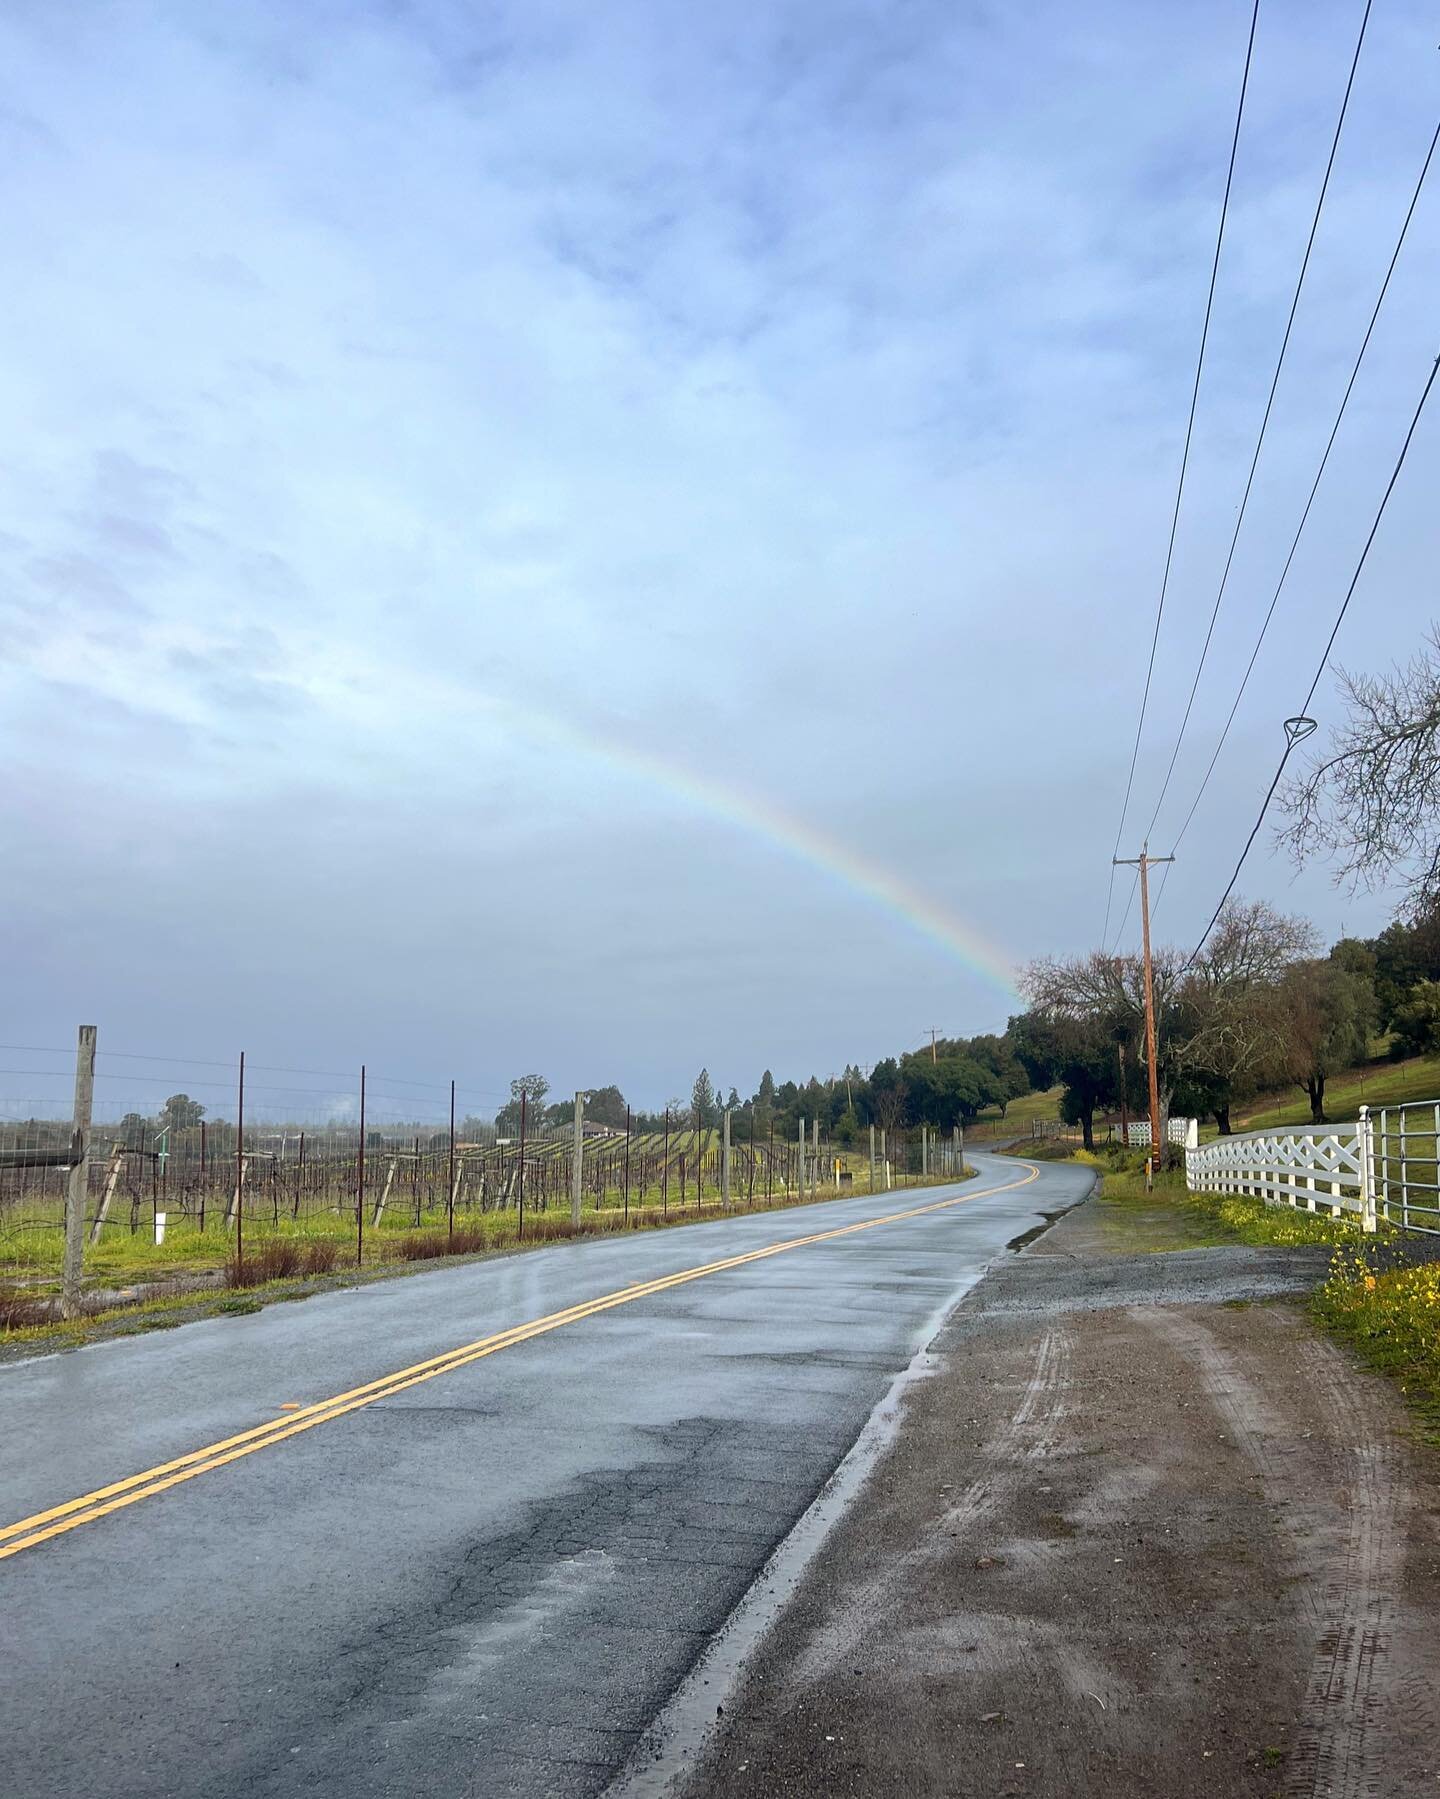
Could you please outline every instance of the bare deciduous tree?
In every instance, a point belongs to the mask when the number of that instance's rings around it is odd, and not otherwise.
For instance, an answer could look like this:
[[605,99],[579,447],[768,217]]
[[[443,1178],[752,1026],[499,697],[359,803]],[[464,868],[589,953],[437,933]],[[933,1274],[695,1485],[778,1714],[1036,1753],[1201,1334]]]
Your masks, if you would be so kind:
[[[1261,902],[1230,901],[1222,911],[1201,958],[1190,968],[1181,952],[1162,946],[1152,956],[1157,1029],[1157,1081],[1162,1119],[1168,1118],[1173,1095],[1183,1089],[1187,1104],[1213,1112],[1222,1130],[1228,1130],[1231,1100],[1253,1090],[1262,1073],[1281,1067],[1289,1015],[1281,991],[1288,969],[1315,952],[1318,943],[1311,925]],[[1038,1016],[1053,1023],[1085,1028],[1113,1059],[1115,1043],[1130,1045],[1138,1067],[1144,1048],[1144,975],[1142,958],[1094,953],[1071,961],[1040,960],[1024,971],[1023,986]]]
[[1229,1133],[1231,1103],[1254,1092],[1265,1073],[1277,1071],[1284,1059],[1289,1020],[1284,983],[1290,971],[1319,947],[1315,930],[1306,920],[1280,913],[1265,902],[1227,901],[1180,997],[1184,1028],[1176,1053],[1177,1066],[1193,1095],[1191,1102],[1212,1112],[1222,1133]]
[[1347,711],[1329,752],[1280,791],[1287,820],[1276,835],[1300,864],[1323,855],[1336,860],[1336,882],[1367,888],[1395,882],[1405,894],[1407,909],[1416,914],[1440,895],[1440,629],[1433,625],[1422,650],[1407,664],[1396,664],[1386,676],[1367,676],[1341,671],[1339,680]]

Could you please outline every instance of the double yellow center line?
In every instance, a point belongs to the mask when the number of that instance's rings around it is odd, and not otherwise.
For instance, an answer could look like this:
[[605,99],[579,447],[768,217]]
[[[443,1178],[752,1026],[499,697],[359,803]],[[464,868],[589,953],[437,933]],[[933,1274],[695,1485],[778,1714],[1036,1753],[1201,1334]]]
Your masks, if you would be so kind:
[[943,1210],[1027,1184],[1038,1177],[1039,1169],[1028,1165],[1029,1173],[1014,1181],[841,1227],[797,1237],[618,1290],[479,1339],[156,1466],[0,1528],[0,1559],[5,1559],[284,1440],[511,1347],[614,1308],[717,1274],[794,1250]]

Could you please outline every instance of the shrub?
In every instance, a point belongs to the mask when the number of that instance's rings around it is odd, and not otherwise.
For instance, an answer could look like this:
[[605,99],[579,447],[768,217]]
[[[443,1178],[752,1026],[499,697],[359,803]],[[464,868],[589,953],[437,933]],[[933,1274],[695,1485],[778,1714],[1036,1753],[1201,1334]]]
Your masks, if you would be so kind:
[[340,1246],[332,1241],[320,1240],[306,1244],[300,1271],[307,1276],[321,1275],[333,1271],[339,1262]]
[[341,1250],[338,1243],[324,1239],[312,1241],[283,1237],[265,1239],[245,1255],[243,1266],[232,1256],[227,1271],[227,1282],[233,1288],[248,1288],[287,1278],[316,1276],[331,1272],[339,1263]]
[[483,1228],[475,1225],[457,1227],[452,1236],[445,1232],[436,1230],[412,1233],[398,1239],[394,1246],[396,1252],[403,1260],[416,1261],[439,1258],[451,1254],[467,1254],[480,1252],[490,1246],[490,1240]]

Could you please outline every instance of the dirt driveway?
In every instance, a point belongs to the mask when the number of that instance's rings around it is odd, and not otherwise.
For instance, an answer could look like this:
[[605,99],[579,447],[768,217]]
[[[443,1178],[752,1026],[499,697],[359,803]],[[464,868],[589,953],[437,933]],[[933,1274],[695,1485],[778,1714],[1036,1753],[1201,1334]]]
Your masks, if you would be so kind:
[[748,1665],[704,1760],[679,1787],[690,1796],[895,1794],[984,1796],[1275,1795],[1355,1799],[1440,1792],[1440,1457],[1416,1443],[1394,1391],[1320,1336],[1289,1297],[1323,1271],[1324,1252],[1226,1248],[1116,1257],[1090,1203],[982,1281],[938,1340],[939,1372],[911,1386],[901,1430]]

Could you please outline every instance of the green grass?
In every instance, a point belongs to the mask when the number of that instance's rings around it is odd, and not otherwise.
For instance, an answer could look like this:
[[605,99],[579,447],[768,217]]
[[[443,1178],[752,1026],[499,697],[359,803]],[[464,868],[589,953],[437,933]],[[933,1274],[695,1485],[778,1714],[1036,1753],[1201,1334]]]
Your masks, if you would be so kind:
[[1114,1237],[1116,1248],[1134,1253],[1157,1253],[1176,1249],[1241,1243],[1255,1246],[1356,1245],[1361,1241],[1358,1226],[1348,1215],[1339,1219],[1280,1206],[1267,1206],[1262,1200],[1245,1196],[1189,1193],[1179,1169],[1159,1174],[1153,1191],[1146,1190],[1142,1152],[1122,1152],[1117,1149],[1091,1155],[1079,1150],[1070,1159],[1102,1170],[1102,1184],[1096,1210],[1101,1227]]
[[1016,1098],[1009,1103],[1002,1118],[997,1108],[986,1108],[978,1115],[974,1124],[967,1131],[967,1139],[982,1140],[988,1137],[1013,1133],[1028,1134],[1032,1122],[1059,1120],[1060,1086],[1041,1092],[1035,1092]]
[[[1326,1083],[1325,1108],[1328,1118],[1339,1121],[1355,1120],[1361,1103],[1373,1109],[1415,1101],[1440,1099],[1440,1057],[1431,1056],[1395,1063],[1371,1063],[1334,1076]],[[1265,1097],[1243,1111],[1237,1107],[1233,1127],[1238,1131],[1261,1130],[1290,1124],[1310,1125],[1309,1100],[1300,1089]]]
[[1329,1278],[1312,1298],[1312,1314],[1325,1327],[1350,1345],[1367,1365],[1393,1378],[1432,1442],[1440,1446],[1440,1261],[1386,1271],[1373,1268],[1371,1259],[1354,1250],[1338,1252]]

